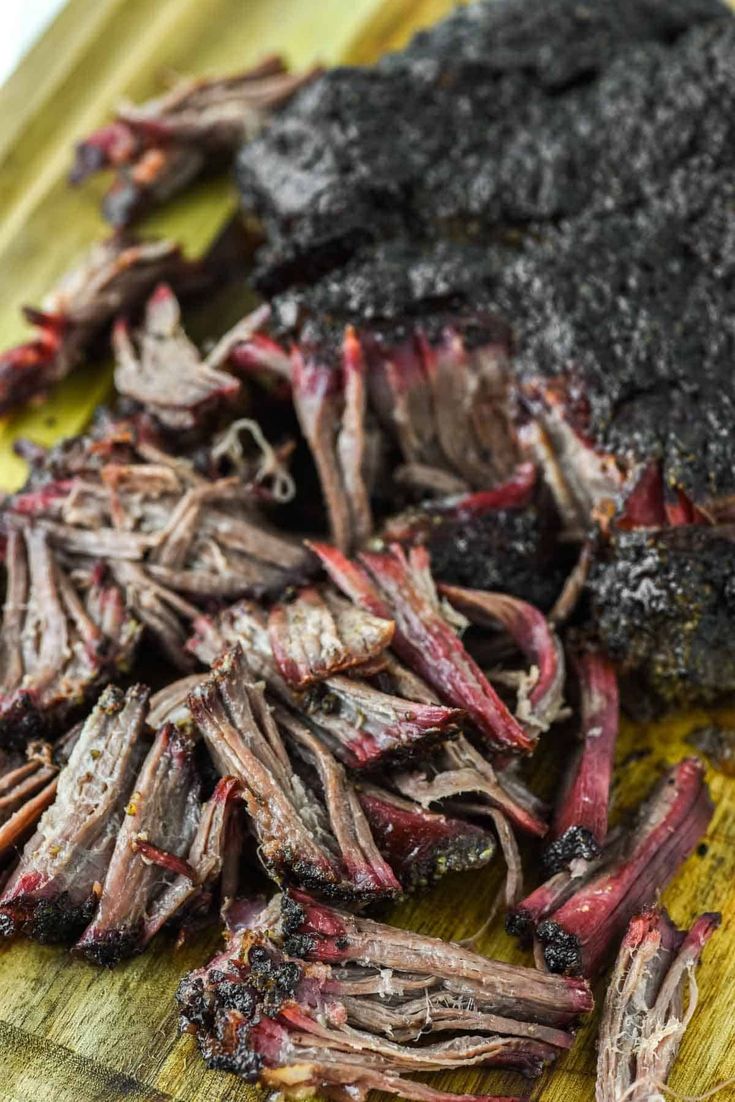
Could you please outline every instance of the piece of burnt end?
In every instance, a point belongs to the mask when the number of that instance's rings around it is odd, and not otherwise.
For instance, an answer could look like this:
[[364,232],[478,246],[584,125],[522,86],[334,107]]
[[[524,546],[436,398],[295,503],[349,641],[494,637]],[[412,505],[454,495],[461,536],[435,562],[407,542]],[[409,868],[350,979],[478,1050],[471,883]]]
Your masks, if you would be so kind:
[[[235,776],[241,782],[260,857],[268,871],[279,882],[298,884],[329,896],[360,901],[392,897],[401,887],[375,845],[353,789],[347,782],[342,768],[307,727],[288,712],[279,712],[277,725],[266,700],[262,684],[256,684],[240,644],[215,663],[212,676],[189,696],[189,707],[220,773]],[[291,744],[295,744],[319,777],[324,804],[295,771],[278,727],[282,725]]]
[[545,869],[551,874],[578,859],[589,861],[600,855],[608,831],[608,812],[616,743],[619,725],[619,710],[617,677],[613,664],[604,656],[594,651],[583,651],[574,657],[573,666],[576,670],[580,696],[580,745],[574,754],[559,792],[543,859]]
[[114,676],[130,664],[140,638],[140,627],[128,610],[121,590],[103,567],[81,563],[78,570],[69,569],[53,545],[53,536],[43,524],[5,517],[5,593],[0,630],[0,743],[17,746],[56,732],[86,703],[107,677]]
[[160,729],[135,781],[105,877],[95,917],[76,944],[76,951],[95,963],[109,967],[145,948],[144,924],[157,896],[163,892],[177,872],[195,878],[186,860],[192,842],[198,828],[200,815],[199,784],[194,761],[194,741],[189,735],[168,724]]
[[555,603],[574,564],[574,551],[571,545],[559,543],[561,521],[547,491],[539,483],[534,464],[526,462],[519,465],[509,479],[488,490],[454,494],[427,500],[388,519],[380,532],[387,542],[422,543],[429,548],[434,576],[440,582],[483,590],[504,592],[525,600],[547,612]]
[[[639,530],[615,533],[609,551],[594,564],[588,584],[593,625],[603,647],[629,677],[632,688],[622,696],[624,703],[636,712],[712,701],[735,692],[735,672],[730,644],[735,603],[732,575],[735,568],[735,543],[728,528],[690,526],[650,531]],[[636,683],[644,685],[646,693],[634,690]]]
[[148,300],[141,329],[135,340],[125,319],[119,319],[113,328],[112,345],[116,361],[114,380],[118,396],[134,400],[170,430],[188,431],[237,401],[241,385],[234,376],[212,365],[201,357],[182,327],[179,305],[170,287],[161,282]]
[[99,129],[77,144],[70,180],[76,185],[100,170],[114,169],[118,175],[103,201],[103,214],[115,228],[128,225],[151,207],[172,197],[202,173],[226,165],[242,142],[253,138],[272,114],[315,74],[289,74],[283,59],[271,55],[250,69],[224,77],[183,79],[161,96],[137,106],[130,104],[119,109],[113,122]]
[[488,831],[460,819],[429,811],[410,801],[370,785],[361,785],[358,791],[359,800],[379,848],[407,892],[421,891],[448,873],[485,867],[493,857],[496,847],[494,839]]
[[669,769],[640,808],[635,827],[627,838],[621,852],[615,852],[611,861],[604,860],[591,877],[583,876],[575,893],[566,898],[539,922],[535,930],[546,967],[555,972],[593,976],[604,966],[631,916],[650,904],[674,876],[706,831],[713,809],[704,780],[704,770],[699,760],[690,758]]
[[145,241],[132,244],[114,236],[93,248],[79,266],[69,271],[43,301],[41,309],[26,309],[27,317],[37,328],[36,336],[26,343],[5,351],[0,358],[0,413],[4,413],[47,392],[50,387],[68,374],[81,362],[93,341],[121,312],[135,309],[160,280],[182,281],[194,273],[195,267],[184,260],[177,246],[167,241]]
[[[288,1095],[309,1088],[364,1098],[369,1089],[380,1089],[422,1102],[449,1102],[454,1096],[405,1078],[404,1073],[474,1065],[511,1067],[533,1076],[570,1045],[575,1019],[592,1006],[588,986],[480,957],[459,946],[359,919],[316,903],[302,892],[281,899],[281,916],[277,915],[278,899],[254,915],[231,936],[226,950],[181,982],[177,995],[182,1030],[193,1034],[207,1063]],[[418,1044],[428,1025],[433,1033],[452,1033],[454,1039]],[[499,1102],[494,1096],[469,1096]]]
[[398,656],[435,690],[445,702],[465,711],[472,722],[494,749],[516,752],[530,752],[534,743],[499,697],[488,680],[468,653],[441,606],[432,578],[428,554],[423,546],[411,548],[407,555],[397,543],[382,552],[364,552],[359,557],[359,563],[351,563],[336,549],[320,544],[311,544],[334,583],[357,604],[377,615],[392,618],[396,625],[392,647]]
[[664,1091],[681,1043],[697,1004],[697,985],[695,973],[705,946],[721,922],[720,914],[703,914],[696,919],[688,931],[677,930],[665,910],[655,908],[631,919],[616,960],[605,998],[599,1032],[596,1095],[597,1102],[618,1102],[622,1097],[634,1102],[646,1102]]
[[456,517],[443,519],[430,531],[427,543],[431,555],[433,572],[438,581],[450,584],[507,593],[525,600],[547,612],[559,596],[573,563],[570,546],[558,544],[559,525],[555,518],[534,504],[516,508],[500,508],[473,514],[460,503]]
[[67,763],[59,776],[55,799],[40,820],[0,898],[0,934],[6,937],[22,933],[38,941],[70,943],[79,935],[94,914],[143,753],[141,739],[145,725],[148,690],[138,684],[124,692],[114,687],[107,688],[84,724]]

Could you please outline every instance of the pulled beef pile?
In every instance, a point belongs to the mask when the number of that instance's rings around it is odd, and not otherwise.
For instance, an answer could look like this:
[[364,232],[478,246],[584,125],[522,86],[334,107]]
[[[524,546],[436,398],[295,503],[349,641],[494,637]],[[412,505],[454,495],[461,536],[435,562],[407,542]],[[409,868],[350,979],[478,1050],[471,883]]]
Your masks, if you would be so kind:
[[[0,626],[0,936],[61,943],[95,965],[114,966],[172,928],[180,939],[219,916],[227,925],[225,950],[180,982],[180,1020],[210,1065],[294,1098],[312,1090],[344,1102],[376,1089],[427,1102],[454,1097],[407,1075],[453,1068],[500,1067],[535,1077],[571,1047],[579,1018],[593,1007],[589,984],[616,958],[600,1032],[598,1102],[660,1097],[696,1001],[693,971],[718,918],[705,914],[684,935],[658,907],[658,897],[706,834],[713,810],[700,760],[664,761],[649,795],[627,816],[615,805],[620,704],[644,712],[733,694],[734,440],[735,17],[716,0],[496,0],[468,5],[374,66],[293,76],[273,57],[241,75],[188,82],[140,108],[129,107],[78,146],[75,176],[116,168],[104,211],[120,225],[235,153],[242,203],[263,232],[253,280],[267,300],[205,348],[188,338],[177,295],[203,289],[213,266],[186,262],[170,243],[107,241],[30,316],[38,335],[0,358],[0,413],[43,393],[97,347],[113,352],[115,396],[86,432],[48,449],[18,441],[31,470],[26,486],[0,501],[3,598]],[[376,922],[375,911],[452,873],[481,875],[498,853],[506,873],[496,904],[536,967],[488,960],[469,948]],[[255,900],[265,882],[280,894]]]

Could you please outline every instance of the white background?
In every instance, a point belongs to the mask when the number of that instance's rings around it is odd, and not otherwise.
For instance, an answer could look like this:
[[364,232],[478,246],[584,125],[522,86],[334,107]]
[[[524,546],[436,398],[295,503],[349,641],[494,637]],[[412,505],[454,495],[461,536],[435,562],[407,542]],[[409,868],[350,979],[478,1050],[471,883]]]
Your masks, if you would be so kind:
[[64,4],[66,0],[0,0],[0,84],[4,82],[36,39]]

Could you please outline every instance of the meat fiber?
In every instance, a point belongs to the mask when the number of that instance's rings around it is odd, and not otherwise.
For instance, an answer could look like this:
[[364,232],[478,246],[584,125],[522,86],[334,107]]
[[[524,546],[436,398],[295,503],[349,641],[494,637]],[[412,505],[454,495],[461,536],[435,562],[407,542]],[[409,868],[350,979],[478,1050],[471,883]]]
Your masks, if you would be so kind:
[[94,919],[77,944],[77,950],[96,963],[110,966],[144,948],[146,920],[157,896],[162,894],[173,877],[183,874],[193,881],[196,876],[186,859],[198,827],[200,814],[199,787],[194,760],[194,743],[190,736],[169,724],[161,728],[136,779],[106,874]]
[[[348,1091],[361,1099],[370,1088],[430,1102],[444,1102],[452,1096],[404,1078],[404,1073],[467,1066],[510,1066],[532,1075],[570,1045],[575,1018],[591,1007],[591,996],[584,982],[566,980],[484,958],[454,945],[351,916],[316,903],[302,892],[283,897],[280,922],[273,904],[232,937],[226,951],[182,981],[177,995],[183,1029],[193,1033],[208,1064],[289,1094],[306,1089]],[[453,1033],[454,1039],[418,1042],[427,1033]]]
[[[201,617],[197,622],[197,633],[189,642],[189,647],[202,662],[210,663],[228,648],[239,643],[246,649],[249,663],[255,675],[263,680],[278,699],[300,714],[325,748],[352,769],[373,770],[396,760],[404,761],[423,756],[434,747],[457,734],[461,713],[440,704],[432,694],[417,690],[417,679],[401,670],[396,678],[388,671],[399,669],[397,662],[388,652],[381,654],[378,672],[355,666],[352,676],[330,675],[303,694],[296,692],[279,670],[264,610],[252,602],[242,601],[229,607],[213,620]],[[354,614],[348,617],[339,595],[332,594],[327,598],[341,614],[345,623],[378,627],[382,637],[387,639],[387,626],[393,624],[386,616],[376,617],[353,606]],[[359,641],[353,658],[364,658],[364,647]],[[314,640],[313,655],[320,653],[321,640]],[[322,652],[318,661],[324,667],[326,658]],[[365,679],[354,675],[365,672]]]
[[129,664],[140,634],[139,625],[126,607],[123,593],[105,569],[90,563],[73,571],[64,565],[47,529],[43,525],[5,517],[6,536],[5,559],[6,583],[0,635],[0,742],[17,745],[46,734],[57,733],[60,726],[87,701],[101,684]]
[[555,872],[577,859],[590,860],[600,855],[608,827],[608,811],[619,722],[617,677],[613,666],[605,657],[593,652],[584,652],[576,656],[575,664],[580,688],[580,745],[569,766],[565,780],[558,794],[550,835],[550,842],[544,854],[544,864],[548,871]]
[[290,98],[313,74],[289,74],[283,59],[271,55],[249,70],[223,77],[182,80],[162,96],[138,106],[127,104],[118,111],[113,122],[99,129],[77,145],[75,163],[69,178],[76,185],[98,170],[113,168],[117,178],[103,200],[103,214],[114,227],[126,226],[152,206],[171,197],[202,173],[227,163],[241,143],[257,134],[273,111]]
[[667,770],[639,810],[635,826],[629,835],[614,835],[598,860],[557,874],[515,909],[508,918],[508,930],[525,936],[533,928],[547,968],[555,972],[594,976],[607,961],[632,916],[652,903],[696,846],[706,829],[713,811],[704,779],[704,768],[697,759],[688,758]]
[[696,1008],[697,990],[695,972],[705,945],[720,923],[719,914],[705,914],[696,919],[689,931],[678,931],[665,911],[656,908],[631,920],[617,958],[604,1003],[598,1043],[597,1102],[618,1102],[623,1098],[636,1102],[655,1102],[665,1097],[665,1087],[682,1039]]
[[69,443],[34,474],[29,488],[8,501],[9,513],[33,518],[34,525],[74,569],[102,561],[122,592],[128,609],[147,628],[173,662],[185,665],[189,660],[183,646],[203,602],[219,602],[241,595],[277,591],[308,574],[309,553],[292,539],[272,531],[262,518],[258,504],[280,491],[283,469],[274,452],[243,456],[239,471],[233,471],[228,460],[217,453],[216,438],[201,463],[167,450],[167,441],[144,419],[104,422],[88,436]]
[[138,335],[137,348],[132,339],[127,321],[120,319],[113,329],[112,342],[116,360],[115,387],[120,396],[133,399],[169,429],[186,430],[193,428],[205,417],[234,403],[241,387],[237,379],[202,359],[182,328],[178,303],[169,286],[161,283],[148,300],[142,329]]
[[359,564],[348,562],[336,549],[313,544],[333,582],[359,605],[375,614],[393,618],[396,624],[393,646],[397,654],[449,704],[464,710],[491,746],[497,749],[528,752],[534,743],[499,697],[488,680],[467,652],[439,603],[431,573],[428,555],[423,547],[412,548],[407,557],[399,545],[393,545],[386,552],[363,552]]
[[560,518],[539,483],[535,466],[528,463],[521,465],[510,479],[492,489],[427,501],[388,521],[382,531],[383,538],[391,542],[422,542],[430,552],[433,573],[437,581],[476,589],[507,593],[548,611],[559,596],[573,563],[573,550],[559,542],[561,531]]
[[40,817],[55,797],[57,784],[58,765],[54,758],[52,747],[47,743],[35,742],[30,744],[24,757],[17,754],[6,755],[6,760],[0,773],[0,867],[6,865],[16,854],[36,825]]
[[0,896],[0,932],[5,938],[21,932],[41,942],[72,942],[90,920],[95,911],[142,756],[141,736],[144,729],[148,690],[138,684],[125,692],[109,686],[84,724],[57,785],[56,798],[44,814],[23,851],[20,862]]
[[[392,897],[401,887],[379,853],[357,799],[340,766],[303,723],[285,711],[277,713],[278,724],[271,714],[261,683],[255,683],[240,645],[215,664],[212,677],[190,695],[189,707],[220,773],[233,775],[240,781],[263,865],[278,882],[299,885],[332,896],[357,902]],[[323,792],[323,803],[293,768],[279,726],[318,778],[317,791]]]
[[92,342],[121,312],[135,309],[160,280],[189,280],[197,270],[184,261],[177,246],[167,241],[130,243],[114,237],[102,244],[95,245],[79,266],[69,271],[44,300],[41,309],[27,308],[25,314],[38,331],[32,340],[7,351],[0,357],[0,415],[31,399],[44,395],[52,385],[70,373],[84,358]]

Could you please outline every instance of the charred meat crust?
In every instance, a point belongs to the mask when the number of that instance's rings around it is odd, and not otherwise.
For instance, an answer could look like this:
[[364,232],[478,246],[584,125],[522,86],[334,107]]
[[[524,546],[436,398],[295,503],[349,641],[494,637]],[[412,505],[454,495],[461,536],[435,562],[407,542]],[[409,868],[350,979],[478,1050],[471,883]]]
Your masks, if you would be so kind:
[[640,713],[640,694],[634,691],[636,679],[642,679],[650,690],[646,698],[655,707],[682,705],[698,700],[709,702],[735,692],[735,674],[730,643],[735,596],[731,577],[735,568],[735,541],[729,528],[721,529],[695,525],[681,528],[616,532],[608,552],[598,557],[588,581],[593,628],[610,657],[619,663],[633,685],[624,698],[625,703]]
[[[326,74],[306,89],[238,159],[243,203],[262,217],[269,242],[260,254],[260,285],[282,294],[274,315],[291,334],[304,330],[304,319],[327,319],[326,329],[368,323],[396,347],[395,323],[412,334],[434,315],[486,312],[513,328],[513,387],[540,434],[526,445],[542,454],[568,521],[585,524],[589,508],[630,488],[642,464],[660,460],[667,494],[675,500],[679,490],[704,511],[734,494],[730,347],[717,328],[698,324],[702,316],[721,317],[731,314],[732,160],[731,122],[735,88],[730,65],[735,29],[729,9],[714,0],[684,0],[664,7],[628,0],[611,13],[595,4],[565,0],[552,11],[539,0],[471,6],[369,69],[343,68]],[[579,295],[580,279],[595,286],[595,295]],[[682,98],[682,86],[698,88],[697,97]],[[694,399],[701,416],[688,415]]]

